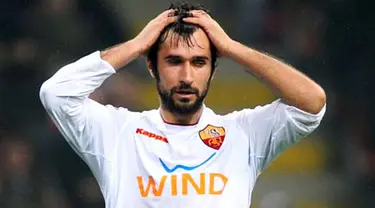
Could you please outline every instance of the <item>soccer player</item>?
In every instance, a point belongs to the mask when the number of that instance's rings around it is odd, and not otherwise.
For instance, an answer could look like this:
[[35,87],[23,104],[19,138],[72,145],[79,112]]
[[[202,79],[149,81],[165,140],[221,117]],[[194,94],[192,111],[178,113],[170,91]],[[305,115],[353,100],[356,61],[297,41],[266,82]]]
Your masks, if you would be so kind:
[[[104,196],[106,207],[111,208],[136,207],[240,207],[248,208],[251,203],[251,194],[258,176],[279,154],[306,136],[318,127],[325,112],[326,98],[324,90],[308,77],[290,66],[270,56],[245,46],[229,37],[219,25],[202,6],[185,3],[175,4],[148,23],[145,27],[135,38],[103,51],[96,51],[62,68],[41,86],[40,97],[46,110],[60,131],[75,151],[88,165],[96,178]],[[280,98],[266,105],[219,115],[203,104],[217,66],[216,62],[218,54],[231,59],[247,67],[248,71],[267,84]],[[156,81],[156,86],[160,99],[160,108],[141,112],[133,112],[125,108],[116,108],[110,105],[102,105],[88,98],[89,94],[101,85],[103,81],[135,58],[143,54],[147,54],[147,65],[151,74]]]

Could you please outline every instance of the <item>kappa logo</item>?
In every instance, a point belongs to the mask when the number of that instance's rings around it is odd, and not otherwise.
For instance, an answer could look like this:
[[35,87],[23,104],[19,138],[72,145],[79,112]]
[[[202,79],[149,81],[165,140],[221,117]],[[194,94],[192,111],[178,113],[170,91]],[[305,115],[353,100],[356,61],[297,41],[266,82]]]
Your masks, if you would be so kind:
[[225,130],[223,127],[219,127],[211,125],[207,125],[204,129],[199,131],[199,135],[201,139],[207,146],[216,150],[219,150],[221,146],[224,141],[225,137]]
[[140,128],[137,128],[136,131],[137,134],[140,134],[148,137],[151,138],[162,141],[166,143],[168,143],[168,139],[165,137],[152,133]]

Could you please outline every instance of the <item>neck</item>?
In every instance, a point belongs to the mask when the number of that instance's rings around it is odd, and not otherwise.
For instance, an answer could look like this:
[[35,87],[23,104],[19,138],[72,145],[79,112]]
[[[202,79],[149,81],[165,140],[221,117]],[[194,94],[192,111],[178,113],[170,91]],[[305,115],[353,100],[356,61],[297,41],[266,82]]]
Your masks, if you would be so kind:
[[202,114],[203,110],[203,106],[197,111],[193,113],[189,114],[184,114],[184,115],[173,113],[168,110],[164,107],[162,105],[161,110],[161,112],[160,112],[164,122],[179,125],[192,125],[197,124]]

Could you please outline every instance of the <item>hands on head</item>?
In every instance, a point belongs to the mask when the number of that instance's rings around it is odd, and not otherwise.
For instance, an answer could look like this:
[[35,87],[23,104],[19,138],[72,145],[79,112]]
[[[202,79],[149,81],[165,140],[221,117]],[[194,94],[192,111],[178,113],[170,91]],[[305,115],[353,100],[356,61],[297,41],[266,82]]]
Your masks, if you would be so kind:
[[205,31],[208,37],[215,46],[221,56],[226,56],[229,47],[233,40],[229,37],[220,25],[209,15],[207,11],[203,10],[190,10],[187,8],[179,9],[169,9],[165,11],[160,14],[155,18],[148,23],[144,28],[134,39],[136,41],[139,48],[139,53],[142,54],[147,54],[147,53],[163,32],[164,29],[170,25],[179,21],[183,21],[187,23],[193,24],[198,26]]

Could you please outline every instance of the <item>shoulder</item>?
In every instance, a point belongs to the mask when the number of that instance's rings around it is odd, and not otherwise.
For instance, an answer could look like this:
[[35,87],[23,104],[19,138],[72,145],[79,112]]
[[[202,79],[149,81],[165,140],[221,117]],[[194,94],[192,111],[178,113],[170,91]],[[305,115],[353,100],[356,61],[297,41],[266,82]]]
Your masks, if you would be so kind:
[[257,105],[253,107],[245,108],[238,110],[232,111],[222,116],[226,117],[231,118],[233,119],[244,116],[250,116],[250,117],[258,114],[262,114],[266,113],[271,115],[276,113],[276,111],[281,110],[293,110],[296,108],[292,106],[289,106],[282,101],[281,99],[279,99],[272,101],[272,102],[261,105]]
[[214,121],[222,123],[232,123],[236,122],[241,115],[242,114],[246,111],[249,109],[246,109],[236,110],[229,112],[216,112],[210,108],[206,108],[205,111],[205,117],[207,120]]
[[254,121],[254,119],[258,122],[265,120],[271,120],[272,118],[276,113],[277,109],[281,107],[281,105],[285,105],[280,101],[282,100],[275,100],[275,101],[263,105],[259,105],[252,107],[240,109],[238,109],[228,112],[221,114],[216,113],[209,109],[210,113],[210,117],[216,119],[214,120],[219,120],[222,122],[237,123],[238,125],[248,127],[248,125]]

